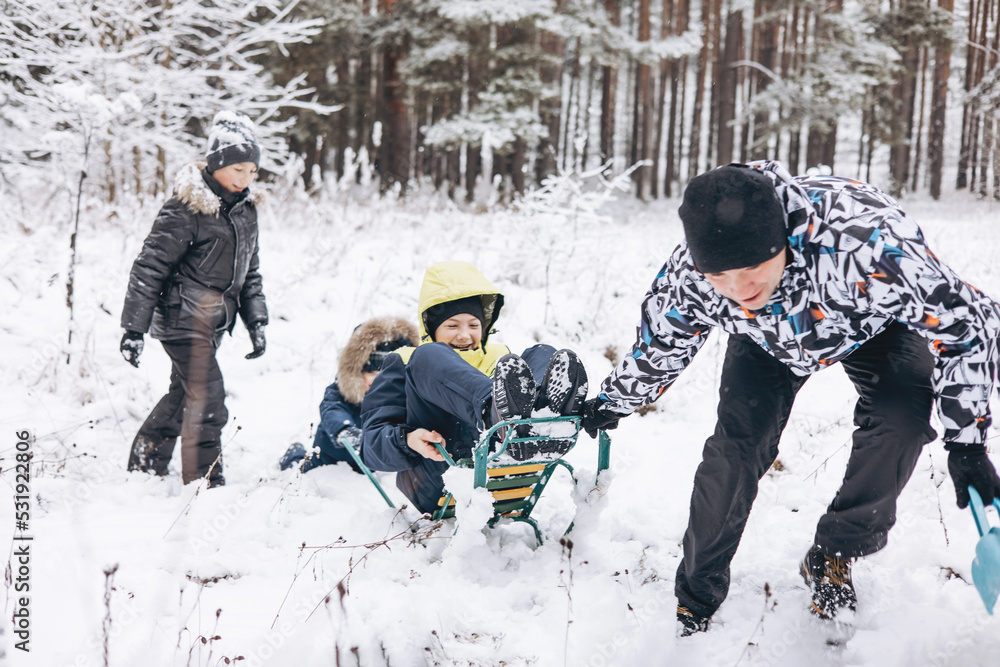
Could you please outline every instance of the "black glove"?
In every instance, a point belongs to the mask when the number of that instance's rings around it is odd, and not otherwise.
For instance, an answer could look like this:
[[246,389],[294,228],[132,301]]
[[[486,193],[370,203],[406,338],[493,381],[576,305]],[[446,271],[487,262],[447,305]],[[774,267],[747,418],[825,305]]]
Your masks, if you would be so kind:
[[354,426],[349,426],[342,429],[337,436],[337,444],[345,447],[349,446],[356,450],[360,447],[362,436],[362,431],[358,428]]
[[985,506],[991,505],[996,497],[1000,496],[1000,479],[997,475],[996,469],[986,454],[985,446],[970,446],[952,445],[964,448],[949,451],[948,465],[949,473],[955,487],[958,507],[963,509],[967,507],[970,499],[968,486],[973,485],[978,492]]
[[120,342],[120,351],[125,360],[136,368],[139,366],[139,359],[144,347],[144,334],[140,332],[126,330]]
[[617,427],[620,416],[604,408],[604,402],[599,398],[594,398],[587,400],[584,404],[582,414],[582,424],[583,428],[591,438],[596,438],[599,430],[611,430]]
[[266,342],[264,332],[264,325],[259,323],[251,326],[248,331],[253,347],[253,351],[245,356],[246,359],[254,359],[263,355],[266,348]]

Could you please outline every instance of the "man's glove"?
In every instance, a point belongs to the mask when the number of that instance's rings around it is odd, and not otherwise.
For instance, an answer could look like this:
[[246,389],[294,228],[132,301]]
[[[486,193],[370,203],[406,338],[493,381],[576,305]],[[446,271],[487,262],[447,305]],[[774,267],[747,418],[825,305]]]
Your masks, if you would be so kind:
[[583,428],[591,438],[596,438],[599,430],[611,430],[617,427],[620,416],[604,408],[604,402],[599,398],[594,398],[587,400],[584,404],[582,414],[582,424]]
[[970,498],[967,486],[973,485],[980,495],[985,506],[992,504],[995,497],[1000,496],[1000,481],[995,468],[985,452],[985,446],[966,446],[961,450],[953,450],[949,452],[948,465],[949,473],[955,487],[958,507],[963,509],[968,506]]
[[361,445],[362,431],[358,428],[354,426],[349,426],[342,429],[337,436],[337,444],[345,447],[349,446],[357,451]]
[[120,342],[120,351],[125,360],[136,368],[139,366],[139,359],[144,347],[144,334],[140,332],[126,330]]
[[254,359],[263,355],[266,348],[266,342],[264,332],[264,325],[259,323],[251,326],[248,331],[253,347],[253,351],[245,356],[246,359]]

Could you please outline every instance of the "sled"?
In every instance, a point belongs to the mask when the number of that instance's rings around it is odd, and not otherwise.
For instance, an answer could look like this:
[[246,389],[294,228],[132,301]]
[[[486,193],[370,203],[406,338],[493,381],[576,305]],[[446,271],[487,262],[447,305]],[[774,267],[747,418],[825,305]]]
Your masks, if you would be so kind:
[[[972,564],[972,573],[973,581],[986,607],[988,613],[992,616],[994,607],[1000,593],[1000,527],[990,526],[982,499],[974,487],[969,485],[970,505],[980,538],[976,546],[976,557]],[[993,505],[1000,513],[1000,499],[994,498]]]
[[[541,530],[531,514],[554,472],[561,467],[568,471],[574,482],[578,482],[573,467],[562,458],[576,445],[581,429],[580,416],[563,416],[561,417],[513,419],[500,422],[486,431],[473,449],[471,458],[454,459],[439,442],[436,446],[450,467],[473,468],[473,488],[486,488],[494,497],[494,514],[488,525],[492,526],[504,518],[529,524],[539,544],[543,542]],[[569,441],[569,446],[563,454],[552,455],[541,454],[528,460],[516,461],[506,453],[510,445],[517,443],[544,443],[552,440]],[[359,451],[347,440],[339,440],[391,509],[395,506],[373,473],[363,462]],[[610,438],[604,430],[599,432],[597,474],[609,468],[610,460]],[[432,516],[434,521],[455,516],[454,496],[446,490]],[[549,431],[549,435],[516,436],[515,426],[527,424],[537,431]],[[502,430],[504,437],[491,444],[495,434]],[[572,524],[566,529],[567,534],[572,528]]]
[[349,438],[338,436],[337,443],[345,449],[358,467],[367,477],[377,490],[390,509],[395,507],[395,506],[371,470],[362,460],[360,452],[361,441],[352,442]]
[[[578,481],[572,466],[562,458],[575,447],[581,428],[581,421],[579,416],[560,416],[562,417],[513,419],[500,422],[485,432],[473,450],[471,459],[454,460],[442,445],[436,446],[449,466],[474,469],[473,488],[485,488],[492,494],[494,515],[489,523],[491,527],[504,518],[530,525],[539,544],[544,543],[541,530],[531,514],[554,472],[560,467],[567,469],[575,485]],[[545,443],[553,440],[568,441],[568,448],[562,454],[541,454],[523,461],[515,460],[508,455],[508,449],[515,443]],[[599,431],[597,475],[609,467],[610,439],[605,431]],[[440,519],[454,516],[455,505],[453,495],[446,491],[433,518]],[[534,431],[548,434],[518,437],[515,428],[520,425],[529,425]],[[503,439],[493,437],[498,431],[504,433]],[[565,532],[572,530],[572,522]]]

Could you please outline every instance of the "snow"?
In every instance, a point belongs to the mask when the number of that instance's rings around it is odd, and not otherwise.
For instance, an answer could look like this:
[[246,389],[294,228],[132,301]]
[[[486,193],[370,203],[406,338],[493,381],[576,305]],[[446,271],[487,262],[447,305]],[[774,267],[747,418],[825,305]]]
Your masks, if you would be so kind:
[[[576,350],[590,373],[591,393],[632,342],[641,297],[681,234],[675,201],[646,205],[628,200],[606,204],[602,216],[501,211],[473,214],[424,195],[400,203],[332,197],[318,203],[277,192],[260,220],[261,269],[271,314],[266,355],[249,362],[250,340],[241,325],[219,350],[231,415],[223,437],[227,486],[212,490],[180,483],[178,454],[166,480],[124,471],[131,438],[168,383],[169,362],[159,345],[148,340],[137,370],[118,354],[120,310],[129,269],[155,214],[157,202],[110,220],[98,206],[85,211],[77,248],[75,334],[67,347],[66,279],[69,217],[9,201],[0,230],[0,296],[6,314],[0,327],[3,476],[13,494],[16,431],[32,433],[30,604],[31,653],[15,650],[9,624],[0,642],[14,665],[105,665],[134,666],[219,665],[243,656],[245,665],[869,665],[995,665],[1000,654],[1000,620],[986,614],[969,573],[977,537],[970,512],[957,510],[940,442],[928,444],[900,500],[897,523],[886,549],[854,565],[859,602],[857,635],[839,652],[824,647],[805,608],[809,597],[796,568],[845,470],[855,392],[839,367],[822,371],[805,384],[784,435],[777,467],[765,476],[732,570],[731,591],[708,634],[675,639],[673,582],[700,447],[713,428],[722,348],[717,334],[650,413],[629,417],[612,434],[611,468],[595,486],[597,444],[584,435],[569,456],[581,482],[574,490],[566,473],[557,473],[539,504],[538,517],[548,540],[538,548],[524,523],[480,530],[490,512],[488,495],[473,490],[469,471],[451,470],[445,480],[458,499],[459,521],[438,526],[387,506],[367,479],[342,464],[309,472],[278,471],[277,461],[291,441],[311,442],[324,387],[333,379],[339,353],[356,324],[374,315],[414,315],[424,268],[439,260],[470,260],[507,295],[496,338],[518,351],[538,341]],[[939,256],[988,294],[1000,295],[1000,237],[994,205],[954,192],[938,203],[918,197],[904,202]],[[10,620],[19,596],[8,579],[4,612]],[[378,475],[393,500],[403,504],[390,476]],[[14,535],[13,519],[0,523],[5,539]],[[569,542],[558,539],[572,520]]]
[[225,110],[217,113],[213,119],[207,143],[208,150],[220,150],[225,147],[256,143],[255,124],[244,115],[233,111]]

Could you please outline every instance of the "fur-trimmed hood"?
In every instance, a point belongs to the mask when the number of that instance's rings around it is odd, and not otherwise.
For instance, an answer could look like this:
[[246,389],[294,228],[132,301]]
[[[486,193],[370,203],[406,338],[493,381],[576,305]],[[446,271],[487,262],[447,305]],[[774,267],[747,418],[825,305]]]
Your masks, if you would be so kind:
[[416,346],[419,341],[416,325],[401,317],[380,317],[368,320],[356,328],[340,356],[338,369],[337,382],[341,394],[346,401],[360,406],[366,392],[363,376],[363,370],[371,355],[382,343],[391,343],[401,340],[407,341],[409,345]]
[[[202,175],[202,171],[206,166],[206,162],[195,162],[182,167],[177,174],[173,192],[176,197],[191,210],[196,213],[210,215],[217,214],[221,208],[221,200],[206,183]],[[248,192],[247,201],[258,208],[264,204],[265,195],[262,189],[250,187]]]

